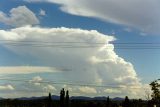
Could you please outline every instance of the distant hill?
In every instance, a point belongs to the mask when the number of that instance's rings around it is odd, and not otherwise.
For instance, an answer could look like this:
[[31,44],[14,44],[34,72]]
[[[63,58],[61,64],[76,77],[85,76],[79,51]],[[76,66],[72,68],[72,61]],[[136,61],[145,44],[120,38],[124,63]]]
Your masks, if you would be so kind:
[[95,97],[92,99],[97,100],[107,100],[107,97],[104,96],[100,97],[102,96],[99,97]]
[[117,101],[121,101],[125,99],[124,98],[116,97],[111,100]]
[[[72,100],[105,100],[108,98],[104,96],[100,97],[102,96],[98,97],[95,97],[91,98],[93,97],[79,96],[73,96],[69,98]],[[23,100],[33,100],[44,99],[48,97],[46,96],[42,96],[40,97],[26,97],[16,98],[14,99]],[[115,101],[120,101],[124,100],[124,98],[116,97],[114,98],[110,98]],[[50,96],[52,97],[52,100],[59,100],[60,98],[60,96],[54,95]],[[3,98],[0,98],[1,101]]]
[[47,96],[43,96],[41,97],[24,97],[16,98],[14,99],[23,100],[32,100],[45,99],[46,97]]
[[60,96],[54,95],[52,95],[52,100],[60,100]]
[[5,98],[0,97],[0,101],[1,100]]
[[82,96],[73,96],[69,98],[72,100],[92,100],[94,98]]

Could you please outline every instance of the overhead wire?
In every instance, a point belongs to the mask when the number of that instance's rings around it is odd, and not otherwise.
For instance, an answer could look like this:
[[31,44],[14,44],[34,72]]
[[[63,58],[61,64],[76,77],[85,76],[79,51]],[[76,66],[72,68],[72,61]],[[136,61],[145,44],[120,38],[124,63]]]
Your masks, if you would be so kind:
[[137,42],[133,42],[129,43],[130,42],[122,43],[114,42],[110,43],[92,42],[78,42],[80,41],[75,42],[71,42],[67,41],[69,42],[61,41],[24,41],[8,40],[0,40],[0,42],[4,44],[5,45],[9,46],[13,46],[18,47],[16,46],[23,47],[40,47],[57,48],[98,48],[104,46],[107,48],[105,49],[113,49],[113,47],[109,45],[113,44],[115,49],[160,49],[160,43],[147,42],[141,43]]
[[[71,42],[59,41],[60,42],[52,41],[25,41],[7,40],[0,40],[0,44],[2,43],[8,46],[16,46],[24,47],[22,46],[28,47],[42,47],[59,48],[90,48],[94,48],[103,47],[101,46],[106,45],[106,50],[107,49],[113,49],[113,47],[111,46],[107,46],[109,44],[113,44],[115,49],[128,49],[126,50],[133,49],[160,49],[160,43],[146,42],[142,43],[136,42],[129,43],[129,42],[124,43],[122,42],[113,42],[106,44],[106,43],[96,42],[78,42],[80,41],[75,42]],[[98,87],[103,88],[124,88],[123,86],[113,85],[112,84],[108,85],[100,85],[88,83],[87,84],[81,83],[67,82],[49,81],[36,81],[35,83],[49,84],[60,85],[78,86]],[[12,82],[29,82],[29,80],[15,79],[4,79],[0,78],[0,80],[4,80]],[[141,87],[133,87],[128,85],[124,85],[128,87],[126,88],[137,89],[141,89]],[[32,81],[33,83],[35,82],[33,81]]]
[[108,88],[124,88],[128,87],[127,88],[135,89],[139,89],[142,87],[133,87],[132,85],[128,85],[122,84],[124,85],[120,84],[122,85],[113,85],[111,84],[107,85],[103,85],[91,84],[87,83],[89,84],[80,83],[64,82],[50,81],[34,81],[19,79],[8,79],[0,78],[0,80],[4,80],[12,82],[25,82],[30,83],[28,82],[33,83],[38,83],[47,84],[62,85],[77,86],[84,86],[93,87]]
[[[28,40],[4,40],[0,39],[1,42],[31,42],[36,43],[34,42],[43,43],[85,43],[98,44],[103,44],[106,42],[93,42],[87,41],[87,42],[73,41],[69,41],[71,42],[67,41],[69,42],[63,41],[43,41],[45,40],[41,41],[43,40],[37,40],[39,41],[35,40],[30,41]],[[112,44],[160,44],[160,42],[109,42]]]

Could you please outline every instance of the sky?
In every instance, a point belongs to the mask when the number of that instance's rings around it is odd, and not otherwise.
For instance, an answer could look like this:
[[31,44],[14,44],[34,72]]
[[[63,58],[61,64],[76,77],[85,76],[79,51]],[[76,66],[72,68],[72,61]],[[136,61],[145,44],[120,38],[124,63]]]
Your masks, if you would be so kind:
[[159,69],[160,57],[160,35],[160,11],[159,0],[112,0],[81,0],[77,1],[73,0],[1,0],[0,3],[0,80],[0,97],[9,98],[39,96],[44,96],[51,92],[56,95],[59,95],[59,90],[63,88],[70,91],[70,96],[91,96],[89,97],[100,96],[123,97],[127,95],[132,98],[144,98],[145,90],[149,90],[148,84],[152,81],[159,78],[160,73]]

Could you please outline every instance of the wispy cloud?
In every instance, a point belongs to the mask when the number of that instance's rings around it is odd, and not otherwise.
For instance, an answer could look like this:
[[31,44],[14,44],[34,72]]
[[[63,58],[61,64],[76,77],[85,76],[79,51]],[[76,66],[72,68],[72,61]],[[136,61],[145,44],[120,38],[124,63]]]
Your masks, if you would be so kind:
[[159,4],[160,2],[157,0],[133,0],[135,1],[129,0],[111,0],[113,1],[107,0],[68,0],[70,1],[62,0],[26,0],[24,1],[33,2],[45,2],[61,4],[60,7],[61,10],[68,13],[75,15],[91,17],[97,18],[104,21],[114,23],[123,25],[131,27],[133,27],[142,31],[156,34],[158,33],[159,35],[160,23],[160,12],[159,14],[160,6],[156,4]]
[[52,72],[58,72],[58,70],[54,68],[50,67],[46,67],[36,66],[2,66],[4,67],[0,66],[0,72],[1,76],[3,74],[24,74],[37,73]]
[[121,93],[121,91],[117,89],[113,89],[109,88],[104,90],[105,93],[110,93],[108,94],[113,93],[115,94],[116,93]]
[[98,91],[94,88],[90,87],[85,86],[87,87],[79,87],[80,92],[90,94],[96,94],[97,92]]

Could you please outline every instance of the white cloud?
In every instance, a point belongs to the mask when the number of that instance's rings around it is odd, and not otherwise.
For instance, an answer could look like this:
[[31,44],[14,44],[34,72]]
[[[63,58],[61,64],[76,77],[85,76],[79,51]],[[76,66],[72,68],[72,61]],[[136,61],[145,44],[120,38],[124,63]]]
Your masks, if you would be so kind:
[[54,91],[58,90],[54,87],[55,86],[50,85],[48,85],[42,88],[47,92]]
[[109,89],[105,89],[104,92],[107,93],[115,93],[113,94],[121,93],[121,91],[117,89],[113,89],[107,88]]
[[90,94],[96,94],[97,92],[95,88],[87,87],[88,86],[84,87],[79,87],[80,92]]
[[[140,80],[139,80],[132,64],[126,61],[122,58],[117,55],[114,50],[114,45],[110,43],[116,39],[112,36],[105,35],[93,30],[88,31],[88,30],[77,29],[67,28],[44,28],[28,26],[22,27],[13,29],[5,31],[6,30],[0,30],[0,39],[7,40],[14,40],[18,41],[18,44],[22,46],[11,46],[4,43],[1,43],[3,46],[16,54],[24,56],[29,55],[36,58],[41,62],[48,66],[53,66],[56,68],[62,68],[63,72],[61,72],[58,76],[63,79],[67,81],[81,81],[85,83],[95,83],[101,85],[111,84],[122,85],[140,86],[141,86]],[[42,47],[27,46],[23,46],[23,44],[24,43],[19,41],[34,41]],[[128,91],[128,94],[132,94],[131,92],[136,89],[132,89],[122,88],[121,91],[126,93],[122,93],[124,96]],[[134,91],[134,96],[139,97],[141,89],[138,91]],[[47,41],[48,46],[43,46],[47,43],[39,42],[35,41]],[[99,47],[90,47],[96,45],[98,45],[93,43],[102,43],[97,46]],[[90,48],[81,48],[84,46],[88,46]],[[65,48],[67,47],[76,47],[74,48]],[[57,47],[62,44],[61,48]],[[61,42],[56,44],[55,42]],[[65,41],[67,43],[61,43]],[[50,48],[49,45],[53,45]]]
[[57,89],[52,85],[48,83],[47,82],[46,80],[45,82],[43,78],[39,76],[37,76],[33,77],[30,81],[29,79],[29,84],[27,84],[26,83],[25,88],[30,88],[31,86],[32,90],[36,90],[40,92],[45,92],[49,93],[47,92],[57,91]]
[[29,80],[27,84],[27,82],[22,85],[18,86],[16,87],[18,87],[22,90],[27,91],[25,90],[29,91],[33,92],[31,91],[36,91],[42,93],[47,93],[45,92],[49,93],[47,92],[57,91],[57,90],[54,86],[49,83],[47,82],[49,81],[45,81],[45,79],[40,76],[36,76],[34,77],[30,80]]
[[0,66],[0,72],[1,76],[3,74],[24,74],[37,73],[52,72],[56,72],[59,70],[56,70],[56,69],[52,67],[48,67],[34,66],[3,66],[5,67]]
[[65,84],[61,87],[69,91],[70,92],[74,90],[76,88],[73,88]]
[[41,9],[40,8],[39,15],[43,16],[47,15],[46,14],[45,10]]
[[33,82],[39,82],[43,80],[40,76],[37,76],[33,77],[34,78],[30,81]]
[[13,8],[10,10],[10,14],[2,13],[4,12],[0,11],[0,22],[1,22],[8,25],[13,26],[20,27],[18,26],[31,25],[39,24],[39,21],[35,14],[29,9],[25,6],[19,6],[15,8]]
[[24,1],[37,2],[45,2],[56,3],[61,5],[60,8],[63,11],[71,14],[76,15],[91,17],[97,18],[105,21],[108,22],[125,25],[130,27],[134,27],[144,32],[155,33],[155,34],[160,33],[159,29],[160,27],[160,12],[159,14],[160,6],[159,4],[160,2],[159,0],[115,0],[68,0],[70,1],[64,0],[44,0],[46,1],[40,0],[26,0]]
[[14,87],[11,85],[0,85],[0,91],[6,90],[4,91],[9,90],[14,90]]
[[32,78],[33,79],[28,82],[32,83],[33,83],[33,84],[38,86],[41,85],[40,81],[41,83],[43,79],[39,76],[36,76]]

